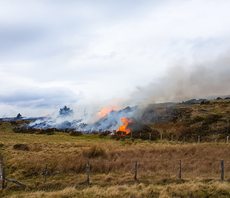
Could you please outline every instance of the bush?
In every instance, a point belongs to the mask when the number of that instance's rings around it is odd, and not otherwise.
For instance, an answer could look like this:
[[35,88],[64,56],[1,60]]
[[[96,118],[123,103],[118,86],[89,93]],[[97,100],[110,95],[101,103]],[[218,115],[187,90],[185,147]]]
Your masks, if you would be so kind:
[[199,104],[202,105],[209,105],[210,103],[210,101],[206,100],[203,101]]
[[160,134],[158,130],[156,129],[151,129],[151,127],[149,125],[145,124],[144,125],[143,123],[142,128],[141,130],[137,130],[132,133],[132,137],[135,138],[140,138],[144,140],[149,140],[150,135],[148,134],[151,134],[151,140],[157,140],[159,138]]
[[111,134],[111,132],[109,131],[104,131],[106,132],[101,132],[99,135],[100,139],[101,138],[105,137]]
[[54,133],[54,129],[50,128],[52,129],[48,129],[44,130],[43,129],[38,131],[38,134],[42,134],[53,135]]
[[14,133],[27,133],[32,134],[36,132],[38,130],[34,129],[29,129],[19,128],[15,128],[13,129]]
[[81,136],[83,134],[79,131],[70,131],[70,135],[73,136]]

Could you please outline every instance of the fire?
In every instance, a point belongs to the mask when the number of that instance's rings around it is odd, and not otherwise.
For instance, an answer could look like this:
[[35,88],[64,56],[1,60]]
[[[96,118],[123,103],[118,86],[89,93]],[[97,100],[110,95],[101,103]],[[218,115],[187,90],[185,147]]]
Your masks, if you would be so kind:
[[40,127],[40,132],[42,130]]
[[112,111],[116,110],[115,109],[115,107],[109,108],[106,107],[102,109],[99,114],[100,117],[103,117]]
[[133,118],[130,120],[125,117],[124,116],[121,120],[124,125],[120,126],[117,131],[122,131],[124,135],[131,132],[131,130],[125,127],[129,126],[127,125],[133,121]]

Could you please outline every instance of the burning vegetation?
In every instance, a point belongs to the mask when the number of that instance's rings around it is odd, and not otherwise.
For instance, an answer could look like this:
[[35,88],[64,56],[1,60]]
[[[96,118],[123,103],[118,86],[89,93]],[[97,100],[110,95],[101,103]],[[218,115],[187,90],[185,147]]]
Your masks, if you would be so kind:
[[[9,121],[15,133],[53,134],[55,132],[72,132],[73,137],[76,132],[100,135],[101,138],[111,134],[111,138],[119,139],[134,138],[155,140],[160,138],[162,134],[163,139],[184,141],[184,139],[191,142],[197,140],[198,136],[201,136],[203,141],[211,141],[215,138],[220,139],[225,139],[229,132],[230,106],[229,108],[230,99],[219,99],[189,104],[185,102],[176,104],[171,103],[159,104],[153,104],[144,109],[141,114],[136,114],[137,107],[127,107],[121,110],[113,110],[113,108],[104,108],[101,112],[104,116],[94,123],[85,123],[81,120],[76,120],[68,121],[63,119],[62,118],[60,124],[54,119],[50,117],[43,117],[38,120],[13,120]],[[65,106],[64,108],[60,109],[60,114],[65,115],[69,115],[74,112]],[[64,113],[62,112],[71,112],[69,113]]]
[[132,122],[133,122],[133,117],[132,119],[128,119],[125,117],[124,116],[121,120],[123,124],[123,125],[119,127],[117,131],[119,131],[123,132],[124,136],[125,135],[131,132],[132,131],[128,128],[128,124]]
[[109,108],[106,107],[104,108],[100,111],[99,115],[101,118],[105,116],[110,113],[110,112],[115,110],[115,107]]

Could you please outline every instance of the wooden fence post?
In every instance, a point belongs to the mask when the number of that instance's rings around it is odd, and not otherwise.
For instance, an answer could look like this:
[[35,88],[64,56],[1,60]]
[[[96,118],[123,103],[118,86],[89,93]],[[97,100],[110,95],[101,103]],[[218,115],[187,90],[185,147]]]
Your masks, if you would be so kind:
[[198,143],[200,143],[200,136],[198,136]]
[[224,160],[221,160],[221,179],[223,182],[224,178]]
[[46,163],[46,166],[44,174],[45,178],[44,183],[46,182],[47,178],[48,169],[48,165]]
[[2,189],[5,189],[6,185],[5,187],[5,168],[3,164],[2,169],[2,180],[3,178],[2,185]]
[[216,135],[213,134],[213,141],[216,143],[217,142]]
[[151,140],[151,132],[149,135],[149,140]]
[[3,178],[2,175],[2,170],[1,157],[0,160],[0,186],[2,187]]
[[229,136],[227,136],[227,144],[229,140]]
[[227,121],[227,135],[229,131],[229,118]]
[[179,175],[178,177],[181,181],[181,160],[179,160]]
[[173,135],[171,135],[171,141],[173,141]]
[[0,156],[0,177],[1,185],[2,191],[5,187],[5,170],[3,162],[3,159],[1,155]]
[[135,173],[134,180],[137,180],[137,160],[135,163]]
[[162,142],[162,134],[160,134],[160,139]]
[[86,177],[87,183],[89,186],[89,178],[90,168],[90,164],[88,160],[86,167]]

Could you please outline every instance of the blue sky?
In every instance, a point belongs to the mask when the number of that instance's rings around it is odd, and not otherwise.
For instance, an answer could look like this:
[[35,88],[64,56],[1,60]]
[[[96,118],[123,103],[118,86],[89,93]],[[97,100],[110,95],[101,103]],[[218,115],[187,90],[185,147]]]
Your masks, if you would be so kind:
[[[84,1],[72,0],[19,0],[0,0],[0,116],[15,116],[18,112],[26,116],[35,116],[53,113],[65,105],[82,112],[84,108],[98,109],[115,104],[120,108],[133,104],[180,100],[202,96],[202,92],[207,95],[228,93],[228,88],[220,83],[229,83],[226,79],[222,82],[218,75],[228,72],[228,62],[230,39],[230,0],[187,0],[137,1],[133,0],[121,1],[88,0]],[[194,85],[193,95],[185,92],[192,83],[184,83],[191,78],[190,74],[200,75],[199,68],[205,68],[204,76],[212,69],[212,74],[205,77],[201,84],[207,89],[205,82],[215,79],[223,89],[217,88],[204,93],[202,89],[197,90]],[[181,84],[188,84],[185,88],[178,92],[181,97],[172,96]],[[171,96],[165,96],[166,92],[170,92]],[[173,69],[174,75],[169,74]],[[178,80],[182,82],[177,84]]]

